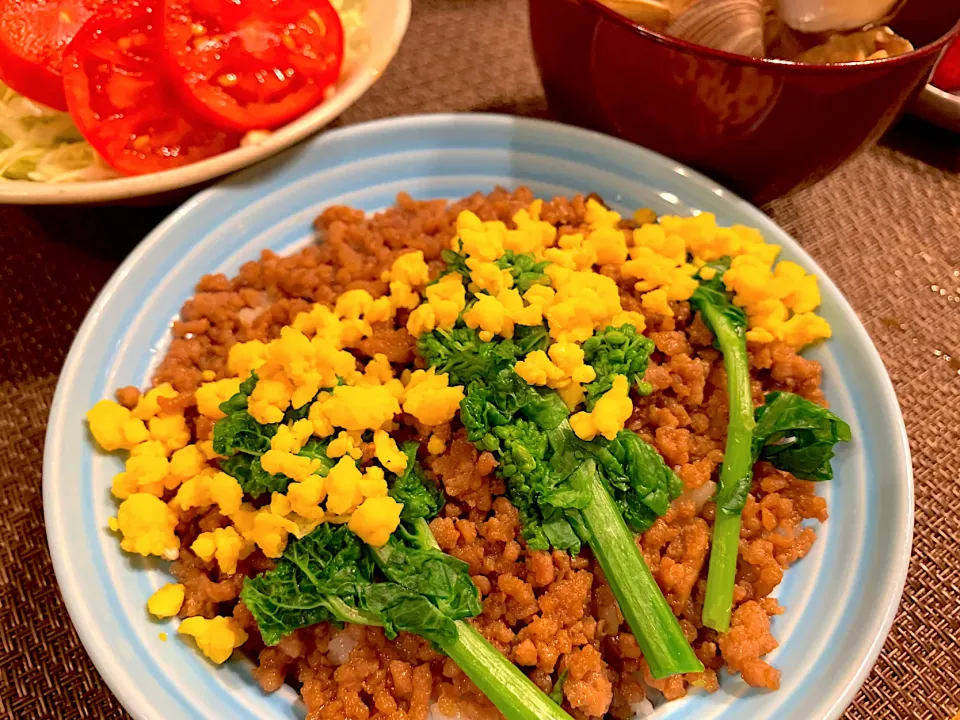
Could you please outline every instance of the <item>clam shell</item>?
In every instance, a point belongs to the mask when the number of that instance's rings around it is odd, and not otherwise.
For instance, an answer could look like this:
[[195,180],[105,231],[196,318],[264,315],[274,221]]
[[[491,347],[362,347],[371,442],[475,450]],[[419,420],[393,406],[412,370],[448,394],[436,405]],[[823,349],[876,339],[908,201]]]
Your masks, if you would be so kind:
[[796,31],[807,33],[816,33],[859,29],[888,19],[897,8],[901,0],[779,0],[779,14],[785,24]]
[[602,4],[638,24],[651,29],[662,29],[670,22],[672,15],[671,8],[658,0],[599,0]]
[[668,26],[666,33],[675,37],[712,48],[729,52],[757,57],[764,57],[764,34],[765,12],[763,0],[701,0],[680,15]]

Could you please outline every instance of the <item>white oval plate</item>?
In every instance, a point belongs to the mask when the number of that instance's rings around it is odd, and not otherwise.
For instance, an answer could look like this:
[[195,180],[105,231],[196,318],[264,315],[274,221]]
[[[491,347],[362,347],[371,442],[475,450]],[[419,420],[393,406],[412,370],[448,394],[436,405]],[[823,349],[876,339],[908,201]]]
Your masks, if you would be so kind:
[[151,174],[97,181],[55,184],[24,181],[0,182],[0,204],[75,204],[108,202],[155,195],[197,185],[249,166],[276,154],[319,131],[352,105],[378,80],[394,57],[406,32],[411,12],[411,0],[368,0],[364,14],[370,49],[341,82],[335,93],[320,105],[296,120],[270,134],[262,141],[251,146],[238,148],[184,167]]
[[[401,190],[417,198],[457,198],[498,185],[527,185],[540,197],[596,191],[621,212],[648,206],[661,213],[715,212],[722,224],[741,223],[761,229],[767,239],[783,247],[783,255],[820,276],[824,317],[833,325],[834,338],[809,354],[824,364],[824,388],[832,407],[850,422],[855,440],[841,448],[835,461],[836,480],[821,486],[831,514],[809,556],[788,571],[776,594],[788,611],[772,623],[781,645],[769,658],[783,672],[782,689],[773,693],[751,690],[738,678],[722,676],[720,690],[712,695],[699,693],[657,709],[655,718],[815,720],[839,717],[874,664],[897,608],[910,554],[913,518],[913,488],[908,446],[897,400],[880,358],[856,315],[832,282],[795,241],[757,209],[676,162],[619,140],[563,125],[501,116],[440,114],[383,121],[332,131],[196,196],[165,221],[126,259],[90,310],[63,368],[50,419],[44,459],[44,505],[48,538],[60,587],[81,639],[104,678],[130,712],[138,718],[287,718],[303,712],[291,687],[265,696],[250,676],[251,663],[239,657],[216,669],[176,635],[176,622],[157,623],[148,618],[144,604],[154,589],[170,579],[163,564],[123,554],[106,521],[117,509],[109,491],[112,475],[123,468],[119,458],[94,451],[83,419],[87,409],[121,385],[145,386],[169,341],[169,326],[203,272],[233,273],[266,248],[286,253],[311,241],[313,217],[330,204],[345,204],[371,211],[389,206]],[[170,633],[166,644],[156,639],[160,630]]]

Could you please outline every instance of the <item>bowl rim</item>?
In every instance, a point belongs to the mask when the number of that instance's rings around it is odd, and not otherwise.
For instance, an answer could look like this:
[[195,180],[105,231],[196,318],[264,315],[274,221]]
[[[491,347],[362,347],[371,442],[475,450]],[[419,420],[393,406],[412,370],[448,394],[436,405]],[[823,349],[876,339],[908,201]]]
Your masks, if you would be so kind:
[[36,205],[47,204],[83,204],[107,202],[154,195],[192,187],[224,176],[277,154],[321,130],[351,106],[378,81],[397,53],[408,28],[412,10],[412,0],[384,0],[383,7],[392,9],[384,24],[388,27],[386,41],[372,47],[330,97],[302,116],[272,132],[261,142],[236,148],[189,165],[153,173],[74,183],[43,183],[28,181],[0,181],[0,204]]
[[670,36],[645,28],[603,4],[600,0],[571,0],[581,6],[591,9],[617,25],[638,35],[659,44],[675,49],[709,58],[735,62],[760,68],[796,68],[798,72],[824,73],[851,72],[853,68],[876,67],[882,65],[900,65],[918,57],[923,57],[937,53],[950,41],[960,37],[960,17],[951,29],[934,41],[907,53],[887,58],[851,62],[823,64],[805,63],[775,58],[761,58],[733,53],[708,47]]

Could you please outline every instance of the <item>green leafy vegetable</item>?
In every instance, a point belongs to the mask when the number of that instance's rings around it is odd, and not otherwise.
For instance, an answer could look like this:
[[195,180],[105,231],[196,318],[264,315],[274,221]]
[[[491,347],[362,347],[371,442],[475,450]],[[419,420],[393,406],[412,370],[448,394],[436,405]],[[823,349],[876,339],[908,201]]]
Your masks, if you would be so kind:
[[[468,565],[441,552],[423,517],[401,527],[384,547],[376,549],[365,544],[344,525],[322,524],[302,539],[292,541],[273,570],[246,580],[240,596],[255,617],[265,643],[272,646],[291,631],[324,621],[357,623],[382,627],[390,639],[403,630],[421,635],[454,660],[509,720],[572,720],[463,619],[480,614],[481,608],[478,590],[468,575]],[[395,479],[423,477],[421,468]],[[414,465],[416,448],[406,448]]]
[[[522,536],[530,549],[558,548],[577,554],[583,542],[588,540],[656,677],[703,669],[686,640],[679,625],[637,549],[623,516],[637,529],[645,529],[679,492],[679,480],[659,461],[659,455],[632,432],[611,443],[584,443],[575,436],[568,423],[569,410],[555,391],[532,387],[515,373],[515,363],[535,349],[545,349],[550,341],[545,328],[534,328],[509,340],[480,341],[476,330],[461,328],[435,332],[422,336],[417,346],[430,367],[451,374],[450,383],[465,386],[459,414],[470,441],[480,450],[491,452],[498,461],[498,474],[506,481],[507,495],[520,514]],[[612,328],[594,343],[593,352],[602,369],[611,372],[620,367],[635,380],[641,380],[649,354],[648,341],[633,329]],[[603,471],[599,470],[593,456],[603,459]]]
[[257,374],[254,370],[249,377],[239,385],[239,391],[219,405],[219,409],[228,416],[236,412],[247,409],[249,397],[253,392],[259,379]]
[[506,367],[512,367],[516,362],[535,350],[546,350],[550,341],[547,329],[541,326],[517,326],[513,339],[496,342],[485,342],[479,339],[479,330],[461,327],[450,330],[438,330],[422,335],[418,341],[419,354],[439,373],[450,373],[450,385],[466,385],[476,379],[491,375]]
[[394,583],[383,582],[371,584],[365,591],[365,601],[371,612],[376,615],[388,638],[394,638],[401,631],[415,633],[429,640],[440,648],[456,644],[458,637],[457,627],[453,620],[446,616],[425,597]]
[[768,461],[778,468],[806,480],[825,481],[833,478],[833,471],[830,462],[837,442],[850,441],[852,437],[850,427],[834,413],[795,394],[783,392],[773,392],[766,396],[764,405],[756,409],[755,416],[757,424],[753,434],[753,458]]
[[256,456],[262,455],[270,449],[271,438],[277,433],[278,424],[260,424],[245,410],[238,410],[217,421],[214,427],[213,442],[214,451],[221,455],[231,455],[237,452],[241,452]]
[[[545,273],[545,268],[549,265],[548,261],[537,261],[532,253],[522,253],[518,254],[508,249],[496,262],[497,266],[502,270],[508,270],[513,278],[513,285],[522,295],[534,285],[550,285],[550,279]],[[464,256],[452,250],[448,249],[441,252],[441,257],[447,266],[439,277],[455,272],[463,277],[465,287],[471,282],[470,271]]]
[[727,295],[722,281],[723,271],[730,265],[727,261],[712,268],[718,272],[708,281],[703,281],[693,294],[689,302],[715,336],[715,343],[723,353],[730,407],[725,451],[716,500],[717,506],[703,615],[703,624],[724,633],[729,627],[738,557],[741,514],[751,487],[753,459],[752,448],[752,432],[755,425],[746,341],[747,318],[743,310],[735,306]]
[[832,413],[790,393],[772,393],[767,399],[767,404],[754,413],[746,340],[747,318],[743,310],[733,304],[725,289],[722,276],[731,263],[728,257],[710,266],[717,272],[709,281],[702,280],[689,301],[715,336],[715,344],[723,353],[730,407],[726,444],[716,500],[717,506],[702,619],[704,625],[725,633],[729,627],[739,550],[741,515],[751,488],[754,462],[760,457],[785,470],[797,471],[809,479],[830,479],[833,473],[829,463],[836,441],[851,439],[849,427]]
[[[477,589],[469,575],[469,568],[466,563],[429,546],[423,540],[411,536],[402,526],[388,543],[374,552],[378,566],[388,580],[429,599],[446,617],[456,620],[477,616],[482,610]],[[421,532],[430,533],[429,529],[424,522]]]
[[588,410],[592,410],[597,400],[612,388],[614,376],[625,375],[629,384],[645,395],[651,393],[652,387],[643,380],[654,345],[650,339],[637,332],[633,325],[623,325],[619,327],[608,326],[604,331],[598,331],[582,345],[585,357],[585,363],[593,367],[596,373],[596,379],[585,386],[586,404]]
[[549,694],[550,699],[558,705],[562,704],[563,700],[563,687],[568,674],[568,669],[565,668],[561,673],[558,678]]
[[443,504],[442,494],[434,483],[427,478],[416,457],[419,444],[415,442],[402,443],[401,450],[407,455],[407,464],[403,473],[395,477],[391,485],[389,494],[393,499],[402,504],[401,518],[407,522],[422,518],[431,519],[438,513]]
[[681,495],[683,490],[682,481],[667,465],[659,453],[635,433],[625,430],[619,433],[613,442],[601,438],[582,445],[597,461],[610,492],[628,527],[635,532],[642,532],[649,528],[658,517],[666,513],[672,501]]
[[[255,498],[274,492],[285,492],[291,480],[287,475],[269,473],[263,469],[259,458],[270,449],[273,436],[277,433],[280,424],[261,424],[252,417],[247,410],[249,396],[255,388],[258,378],[255,372],[241,384],[238,392],[219,406],[226,416],[215,423],[213,434],[213,447],[215,452],[225,457],[219,460],[220,469],[238,480],[244,492]],[[320,460],[321,465],[317,473],[324,477],[335,463],[326,455],[329,441],[311,438],[302,447],[298,455]],[[301,418],[291,417],[290,422]]]
[[284,493],[292,480],[286,475],[269,473],[262,468],[260,458],[243,453],[237,454],[220,460],[219,464],[222,471],[238,480],[244,492],[255,498],[275,492]]
[[359,538],[344,525],[322,524],[304,538],[290,543],[274,569],[259,576],[245,579],[241,599],[254,616],[266,644],[275,645],[285,635],[296,629],[325,621],[331,621],[373,624],[378,619],[364,612],[364,593],[372,577],[373,563]]

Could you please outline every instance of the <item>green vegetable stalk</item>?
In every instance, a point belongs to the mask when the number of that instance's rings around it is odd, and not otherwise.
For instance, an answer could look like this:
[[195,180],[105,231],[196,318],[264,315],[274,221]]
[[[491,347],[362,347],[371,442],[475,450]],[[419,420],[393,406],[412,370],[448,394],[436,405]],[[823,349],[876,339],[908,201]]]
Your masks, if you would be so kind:
[[[475,329],[459,328],[425,334],[419,341],[419,351],[430,366],[451,376],[450,382],[466,388],[459,415],[469,439],[479,449],[494,453],[510,499],[521,515],[523,538],[531,549],[559,548],[578,554],[582,543],[587,541],[605,574],[655,678],[703,670],[635,544],[634,532],[645,531],[681,492],[681,483],[655,450],[634,433],[623,431],[613,440],[582,441],[573,433],[568,422],[569,410],[554,390],[539,390],[526,383],[514,370],[516,362],[535,350],[545,350],[550,340],[545,327],[517,328],[513,339],[481,342]],[[620,374],[628,367],[631,378],[642,378],[652,343],[637,338],[634,327],[607,328],[591,348],[598,366]],[[603,350],[618,352],[603,362],[596,356]],[[609,379],[598,373],[598,383]]]
[[404,445],[410,461],[405,472],[391,482],[391,494],[404,504],[403,522],[385,546],[375,549],[365,544],[344,525],[322,524],[304,538],[291,542],[273,570],[245,581],[241,597],[257,621],[264,643],[274,645],[293,630],[322,622],[340,622],[382,627],[389,639],[404,631],[421,635],[454,660],[509,720],[571,720],[569,716],[464,620],[481,612],[480,597],[464,563],[440,551],[425,520],[440,508],[440,495],[415,460],[416,443]]
[[[570,717],[561,709],[564,672],[550,696],[544,694],[511,662],[507,660],[470,624],[462,620],[457,622],[458,641],[440,647],[450,657],[509,720],[557,720]],[[440,551],[426,523],[421,518],[417,533],[435,549]]]
[[715,277],[701,284],[690,299],[691,304],[714,334],[717,345],[723,354],[730,408],[726,444],[716,500],[716,512],[702,620],[705,625],[723,633],[729,629],[738,562],[741,515],[751,488],[754,462],[763,459],[801,479],[828,480],[833,476],[830,461],[835,443],[852,439],[849,426],[832,412],[792,393],[771,393],[763,406],[754,411],[746,337],[747,319],[745,313],[731,302],[722,283],[723,273],[729,265],[729,259],[714,265]]
[[729,628],[737,566],[742,511],[751,486],[753,461],[752,446],[753,430],[755,426],[749,368],[745,337],[745,317],[742,324],[720,305],[714,302],[696,299],[691,302],[700,311],[704,321],[712,330],[723,353],[730,407],[726,445],[716,501],[716,515],[708,574],[708,579],[702,619],[704,624],[718,631],[725,632]]

